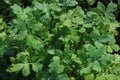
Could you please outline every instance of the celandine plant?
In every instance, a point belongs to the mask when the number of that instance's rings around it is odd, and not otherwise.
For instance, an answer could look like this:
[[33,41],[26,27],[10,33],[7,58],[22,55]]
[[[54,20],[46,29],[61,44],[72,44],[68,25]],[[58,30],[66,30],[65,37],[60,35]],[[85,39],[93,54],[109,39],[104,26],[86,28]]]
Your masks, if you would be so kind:
[[[98,2],[96,7],[90,8],[85,9],[80,6],[80,2],[84,1],[70,0],[63,1],[55,0],[34,0],[30,2],[32,6],[22,7],[18,4],[11,3],[11,10],[12,10],[11,14],[13,15],[12,20],[7,23],[3,21],[5,20],[0,19],[0,69],[1,69],[0,73],[0,77],[4,80],[29,80],[27,79],[34,80],[120,80],[120,56],[112,53],[116,53],[120,49],[116,42],[114,37],[117,33],[116,28],[120,26],[113,13],[117,9],[117,5],[111,2],[106,7],[102,2]],[[95,0],[86,0],[90,5],[94,4]]]

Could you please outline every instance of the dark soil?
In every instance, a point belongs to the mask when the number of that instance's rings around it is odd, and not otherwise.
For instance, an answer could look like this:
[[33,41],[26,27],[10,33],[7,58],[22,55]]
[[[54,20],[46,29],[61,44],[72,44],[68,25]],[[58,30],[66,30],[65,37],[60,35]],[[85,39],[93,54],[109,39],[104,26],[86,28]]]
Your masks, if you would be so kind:
[[[118,31],[118,35],[116,37],[115,35],[116,41],[116,42],[120,47],[120,28],[118,28],[117,31]],[[120,50],[116,53],[120,55]]]
[[[116,42],[120,47],[120,26],[118,29],[117,27],[118,34],[119,35],[115,36],[116,40]],[[120,8],[119,6],[115,13],[116,18],[118,21],[119,23],[120,21]],[[116,53],[120,55],[120,50]]]

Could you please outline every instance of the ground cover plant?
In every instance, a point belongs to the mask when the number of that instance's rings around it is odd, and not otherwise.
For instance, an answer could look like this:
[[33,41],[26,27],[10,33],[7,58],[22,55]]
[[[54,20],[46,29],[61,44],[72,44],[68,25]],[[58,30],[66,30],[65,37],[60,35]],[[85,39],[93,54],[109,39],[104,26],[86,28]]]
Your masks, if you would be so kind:
[[119,29],[119,25],[118,18],[119,12],[115,12],[119,9],[119,0],[117,2],[110,0],[70,0],[31,0],[27,1],[23,0],[1,0],[0,5],[0,80],[120,80],[120,57],[119,52],[120,48],[116,41],[116,37],[120,33],[116,30]]

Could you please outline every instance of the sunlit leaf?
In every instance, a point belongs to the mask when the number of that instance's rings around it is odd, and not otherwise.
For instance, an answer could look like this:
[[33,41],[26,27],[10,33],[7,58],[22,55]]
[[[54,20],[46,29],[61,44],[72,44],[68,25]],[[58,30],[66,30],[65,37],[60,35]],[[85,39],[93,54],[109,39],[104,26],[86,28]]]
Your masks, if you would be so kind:
[[30,67],[29,63],[25,63],[22,70],[22,74],[25,76],[31,75],[30,74]]
[[32,63],[32,67],[33,71],[38,72],[41,70],[42,70],[43,65],[39,63]]
[[20,63],[16,64],[12,64],[10,68],[11,73],[12,72],[16,72],[21,70],[24,66],[24,64],[23,63]]
[[97,61],[96,60],[93,64],[93,68],[92,66],[93,70],[94,70],[98,72],[101,72],[102,69],[100,63]]

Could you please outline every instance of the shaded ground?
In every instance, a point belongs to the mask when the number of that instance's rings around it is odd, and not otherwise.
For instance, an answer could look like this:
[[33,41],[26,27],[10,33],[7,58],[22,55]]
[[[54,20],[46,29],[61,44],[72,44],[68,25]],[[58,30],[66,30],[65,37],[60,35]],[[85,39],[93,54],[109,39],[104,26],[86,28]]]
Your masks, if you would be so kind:
[[[116,42],[120,47],[120,28],[118,28],[117,31],[118,31],[118,35],[114,37],[116,38]],[[119,23],[120,21],[120,8],[119,6],[115,13],[116,18],[118,21]],[[119,56],[120,54],[120,49],[118,52]]]

